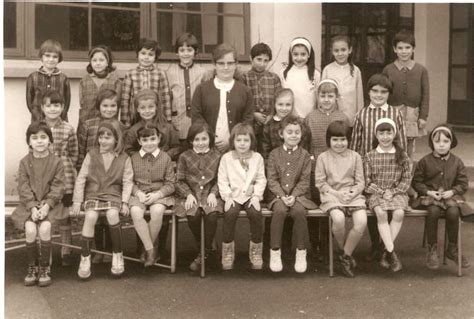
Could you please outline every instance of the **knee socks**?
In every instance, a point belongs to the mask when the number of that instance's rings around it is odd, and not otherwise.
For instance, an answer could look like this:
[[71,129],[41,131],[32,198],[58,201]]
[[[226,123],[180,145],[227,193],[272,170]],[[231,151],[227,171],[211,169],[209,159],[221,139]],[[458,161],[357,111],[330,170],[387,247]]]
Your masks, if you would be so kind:
[[[68,221],[65,222],[65,224],[59,226],[59,231],[61,239],[61,243],[71,245],[72,243],[72,239],[71,224],[69,218],[68,217]],[[66,246],[62,246],[61,249],[61,258],[65,255],[71,254],[72,249],[71,248]]]
[[90,247],[94,239],[95,238],[90,237],[82,236],[81,241],[82,251],[81,253],[83,257],[91,256],[90,255]]
[[109,225],[110,235],[112,242],[112,250],[115,254],[116,253],[122,252],[122,241],[121,226],[120,222],[115,225]]
[[30,243],[28,241],[26,244],[27,256],[28,264],[31,265],[37,264],[38,260],[38,249],[36,239],[35,241]]
[[50,240],[46,241],[42,241],[41,239],[40,258],[40,266],[49,266],[50,262],[51,246],[51,242]]

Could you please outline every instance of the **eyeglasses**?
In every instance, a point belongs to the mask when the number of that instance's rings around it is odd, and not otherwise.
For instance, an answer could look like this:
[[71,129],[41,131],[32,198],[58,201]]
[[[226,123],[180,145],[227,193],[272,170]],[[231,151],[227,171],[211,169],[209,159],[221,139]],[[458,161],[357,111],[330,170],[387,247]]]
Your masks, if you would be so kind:
[[230,62],[216,62],[215,64],[218,66],[223,68],[224,67],[234,67],[237,63],[236,61],[232,61]]
[[380,94],[385,94],[389,93],[389,90],[385,89],[386,90],[382,90],[370,89],[370,91],[377,94],[377,93]]

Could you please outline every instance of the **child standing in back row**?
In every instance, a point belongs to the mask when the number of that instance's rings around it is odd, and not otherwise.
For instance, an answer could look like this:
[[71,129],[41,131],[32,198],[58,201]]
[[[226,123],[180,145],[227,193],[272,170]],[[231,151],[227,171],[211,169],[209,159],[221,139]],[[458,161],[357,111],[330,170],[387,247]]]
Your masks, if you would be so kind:
[[334,61],[325,67],[322,73],[322,79],[333,79],[337,81],[339,90],[338,107],[349,119],[350,126],[352,126],[356,113],[364,107],[363,84],[361,73],[359,69],[352,61],[352,49],[353,49],[350,38],[346,36],[339,35],[332,38],[331,43],[331,50],[334,60]]
[[389,104],[399,109],[403,116],[405,121],[407,141],[407,153],[409,157],[412,157],[415,150],[415,141],[416,137],[426,135],[426,127],[429,110],[429,82],[427,69],[422,65],[416,62],[412,59],[415,48],[415,39],[412,33],[407,31],[401,31],[395,35],[393,42],[393,49],[397,56],[397,59],[383,69],[383,73],[387,75],[393,82],[393,91],[389,98]]
[[270,47],[264,43],[259,43],[252,46],[250,53],[252,68],[246,73],[242,75],[242,80],[251,90],[254,101],[255,110],[254,115],[254,129],[257,141],[257,148],[258,152],[262,153],[263,127],[272,111],[275,103],[275,94],[281,87],[281,83],[279,77],[275,74],[267,70],[268,63],[272,60],[272,52]]
[[42,98],[42,94],[49,90],[53,90],[58,91],[64,100],[64,108],[61,114],[61,118],[66,121],[68,120],[67,114],[69,109],[71,97],[69,80],[66,75],[59,70],[57,66],[63,59],[61,44],[57,41],[49,39],[43,42],[39,49],[39,55],[42,65],[39,70],[32,73],[28,76],[26,86],[26,98],[27,106],[31,114],[31,121],[38,121],[43,119],[43,115],[41,111]]
[[320,72],[315,66],[315,53],[309,41],[303,37],[297,37],[291,42],[289,51],[288,64],[286,68],[279,75],[282,83],[282,87],[291,89],[294,93],[295,101],[294,100],[295,115],[304,118],[312,111],[316,103],[316,97],[315,90],[320,80]]
[[135,95],[142,90],[147,88],[152,90],[157,94],[159,106],[163,111],[164,116],[167,122],[171,122],[172,115],[176,115],[176,110],[172,110],[170,92],[167,78],[165,72],[155,66],[161,53],[161,49],[156,41],[149,39],[141,39],[136,49],[137,58],[139,63],[137,67],[127,72],[123,81],[121,101],[120,121],[129,127],[138,121],[134,100]]

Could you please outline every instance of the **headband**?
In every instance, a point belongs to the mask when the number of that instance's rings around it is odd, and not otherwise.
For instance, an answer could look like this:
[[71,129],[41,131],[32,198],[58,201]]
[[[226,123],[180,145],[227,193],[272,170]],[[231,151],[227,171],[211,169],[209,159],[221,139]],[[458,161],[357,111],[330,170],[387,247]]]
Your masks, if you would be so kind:
[[98,47],[91,49],[89,56],[89,61],[92,58],[95,53],[99,52],[103,53],[108,62],[110,61],[110,57],[108,52],[104,48]]
[[318,90],[322,84],[326,83],[330,83],[336,86],[336,88],[339,92],[339,89],[337,81],[332,79],[325,79],[321,81],[320,81],[318,85]]
[[390,124],[393,128],[395,134],[397,131],[395,122],[392,119],[388,118],[382,118],[378,120],[377,120],[375,124],[374,131],[375,132],[377,131],[377,127],[382,124],[385,123]]
[[293,47],[296,45],[302,45],[306,47],[308,51],[308,54],[311,54],[311,49],[312,47],[310,43],[307,39],[299,37],[294,39],[293,40],[290,45],[290,51],[292,51]]
[[432,139],[433,135],[437,132],[442,130],[443,131],[448,131],[451,136],[453,135],[451,129],[449,127],[445,126],[440,126],[436,128],[432,131],[432,132],[430,136],[430,139]]

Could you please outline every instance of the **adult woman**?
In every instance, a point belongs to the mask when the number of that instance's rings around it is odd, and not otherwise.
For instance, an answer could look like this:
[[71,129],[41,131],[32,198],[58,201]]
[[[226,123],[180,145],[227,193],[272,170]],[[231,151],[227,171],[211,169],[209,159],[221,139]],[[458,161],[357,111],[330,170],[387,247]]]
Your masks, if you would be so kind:
[[228,150],[230,132],[237,123],[244,123],[253,124],[254,105],[250,89],[243,84],[234,79],[237,63],[237,54],[234,48],[230,45],[225,43],[217,46],[213,53],[213,59],[215,66],[215,77],[200,84],[197,88],[193,96],[191,110],[192,122],[203,121],[207,123],[215,134],[215,147],[222,153]]

